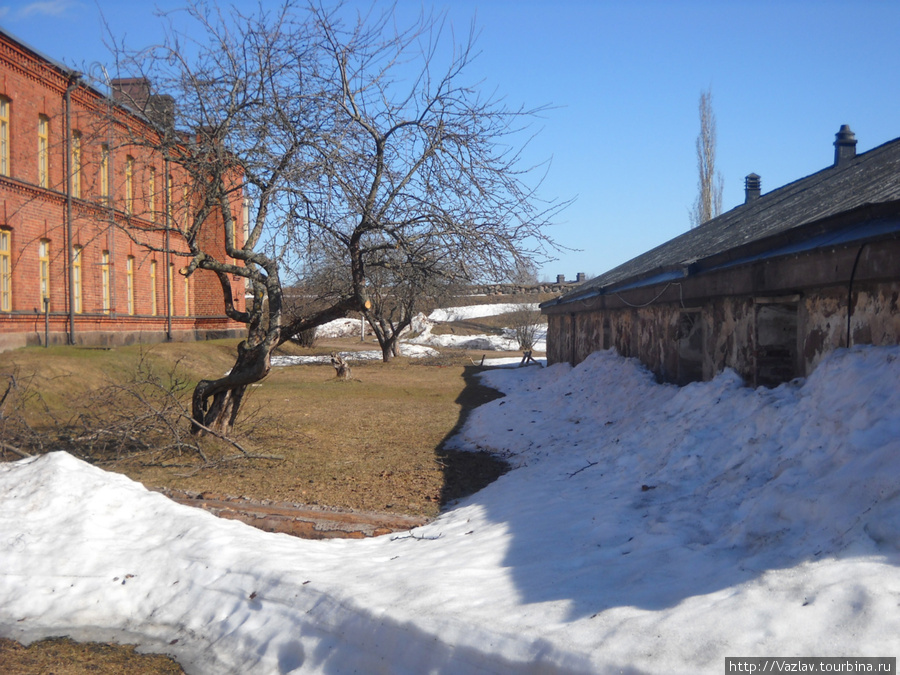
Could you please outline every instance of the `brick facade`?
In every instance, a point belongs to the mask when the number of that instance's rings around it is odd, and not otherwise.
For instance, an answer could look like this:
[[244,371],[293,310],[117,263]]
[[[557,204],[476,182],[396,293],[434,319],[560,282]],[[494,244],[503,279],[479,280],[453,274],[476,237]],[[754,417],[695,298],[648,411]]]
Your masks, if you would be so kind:
[[[75,80],[75,74],[0,31],[0,350],[42,343],[113,344],[170,339],[190,339],[240,334],[243,326],[224,316],[223,293],[217,276],[199,269],[187,279],[178,272],[188,264],[187,249],[178,235],[178,220],[190,217],[191,189],[181,169],[136,140],[153,141],[154,127],[102,93]],[[220,225],[203,231],[213,256],[225,260],[224,230]],[[238,190],[232,204],[238,240],[242,232],[243,204]],[[232,279],[232,291],[238,309],[244,309],[244,281]],[[43,303],[44,294],[50,297],[46,315]]]

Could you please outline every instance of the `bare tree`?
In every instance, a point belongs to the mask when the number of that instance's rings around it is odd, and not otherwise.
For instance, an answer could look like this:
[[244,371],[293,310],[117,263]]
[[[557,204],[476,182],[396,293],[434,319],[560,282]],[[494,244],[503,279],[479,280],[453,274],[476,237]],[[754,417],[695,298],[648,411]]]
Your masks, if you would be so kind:
[[443,266],[440,261],[425,254],[402,258],[387,252],[379,260],[370,262],[367,278],[369,282],[368,289],[371,306],[364,314],[381,348],[383,361],[388,362],[395,356],[399,356],[399,338],[410,327],[415,316],[446,293],[454,277],[449,266]]
[[[226,376],[199,382],[193,394],[194,430],[212,429],[225,434],[233,426],[246,387],[267,376],[272,350],[295,334],[346,314],[371,308],[367,288],[367,264],[389,251],[411,260],[425,240],[446,259],[458,260],[463,273],[474,277],[507,272],[520,260],[537,256],[551,243],[543,228],[563,205],[538,201],[515,145],[522,128],[537,110],[514,109],[483,95],[465,77],[473,55],[473,38],[448,44],[441,17],[423,16],[407,30],[397,30],[392,11],[353,18],[347,8],[287,1],[277,12],[245,16],[234,8],[229,15],[202,1],[186,10],[198,26],[188,34],[171,29],[166,43],[130,56],[137,73],[174,98],[178,130],[165,133],[156,148],[191,177],[190,213],[174,218],[168,229],[187,246],[184,275],[207,269],[219,276],[228,316],[247,325],[248,337],[239,344],[235,365]],[[313,245],[329,250],[344,270],[344,285],[329,303],[287,315],[282,290],[282,274],[297,267]],[[244,312],[234,300],[233,278],[244,279],[253,298]],[[243,234],[236,229],[234,209],[243,202],[250,218]]]
[[699,103],[700,132],[696,141],[698,175],[698,195],[690,215],[692,227],[696,227],[721,214],[722,206],[723,179],[721,173],[717,171],[715,166],[717,141],[716,130],[716,121],[711,102],[712,98],[711,90],[701,92]]
[[545,320],[539,309],[532,305],[521,305],[518,309],[508,314],[511,328],[520,349],[524,351],[530,351],[534,348],[541,325]]

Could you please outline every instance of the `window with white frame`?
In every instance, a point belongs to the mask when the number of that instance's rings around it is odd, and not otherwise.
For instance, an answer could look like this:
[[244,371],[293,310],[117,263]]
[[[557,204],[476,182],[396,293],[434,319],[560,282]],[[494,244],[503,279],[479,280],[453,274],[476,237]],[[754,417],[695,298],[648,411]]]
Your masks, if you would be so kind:
[[44,115],[40,115],[38,121],[38,152],[37,156],[38,166],[38,185],[43,188],[49,188],[49,118]]
[[12,290],[11,267],[11,232],[7,229],[0,229],[0,311],[9,312],[12,308]]
[[40,294],[42,302],[42,310],[44,301],[49,300],[50,296],[50,242],[46,239],[41,239],[39,243],[39,264],[40,286]]
[[0,96],[0,175],[6,176],[10,176],[10,100],[4,96]]
[[103,251],[101,255],[101,296],[102,310],[105,314],[110,312],[111,302],[110,275],[110,255],[109,251]]
[[83,248],[77,245],[73,247],[73,262],[72,266],[73,280],[73,307],[74,313],[82,313],[83,309],[82,286],[82,256]]
[[134,256],[129,255],[126,260],[126,287],[127,295],[126,299],[127,303],[127,311],[129,315],[134,315],[135,311],[134,304]]

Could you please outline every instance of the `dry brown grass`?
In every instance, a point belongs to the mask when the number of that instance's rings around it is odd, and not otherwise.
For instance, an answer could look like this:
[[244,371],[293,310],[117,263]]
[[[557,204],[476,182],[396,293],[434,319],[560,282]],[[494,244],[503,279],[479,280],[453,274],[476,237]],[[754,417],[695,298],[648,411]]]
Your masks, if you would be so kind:
[[[490,396],[469,377],[475,371],[469,354],[455,353],[429,361],[399,358],[390,363],[354,361],[352,381],[336,381],[331,365],[307,365],[277,368],[248,394],[238,426],[241,445],[253,453],[279,456],[279,460],[236,460],[205,470],[198,456],[189,452],[161,457],[146,453],[120,456],[93,456],[89,459],[109,470],[121,472],[149,487],[165,487],[186,491],[368,510],[435,516],[442,505],[469,489],[458,486],[460,462],[485,475],[485,481],[496,477],[498,465],[492,459],[445,451],[442,442],[452,434],[465,412]],[[38,348],[0,354],[0,373],[16,371],[18,381],[41,398],[30,403],[27,421],[36,429],[49,429],[51,421],[72,419],[95,389],[127,376],[139,360],[152,363],[154,368],[163,372],[177,362],[180,375],[190,386],[201,377],[220,374],[230,367],[233,341],[210,343],[186,343],[101,350],[62,348],[43,350]],[[347,339],[322,341],[313,351],[287,345],[286,351],[296,354],[328,353],[332,349],[371,349],[373,344]],[[204,449],[211,459],[237,454],[228,444],[212,443]]]
[[[482,355],[457,352],[428,361],[399,358],[391,363],[353,362],[353,381],[337,382],[330,364],[277,368],[248,395],[240,440],[251,451],[282,456],[280,461],[244,460],[229,462],[215,469],[200,470],[198,458],[191,453],[162,460],[141,455],[99,462],[106,469],[121,472],[149,487],[161,486],[187,491],[434,517],[446,503],[480,489],[500,475],[505,467],[488,455],[447,451],[443,445],[470,409],[498,395],[474,382],[472,361]],[[142,357],[163,371],[176,361],[188,382],[224,372],[231,366],[235,342],[165,344],[142,350],[137,347],[97,350],[68,348],[26,349],[0,354],[0,374],[16,371],[17,379],[44,402],[28,407],[29,423],[37,428],[73,414],[92,389],[126,375]],[[0,641],[0,659],[4,673],[54,673],[64,675],[136,673],[147,674],[182,672],[173,663],[134,653],[133,648],[110,645],[86,645],[55,639],[24,648],[9,641]],[[321,341],[313,351],[287,345],[286,350],[296,354],[327,353],[334,349],[374,349],[373,344],[347,339]],[[210,456],[235,453],[231,447],[213,444],[207,449]]]
[[110,675],[134,674],[147,675],[185,675],[183,670],[172,658],[162,655],[136,654],[134,646],[113,645],[98,643],[78,643],[66,638],[51,638],[33,643],[26,647],[11,640],[0,638],[0,671],[5,675],[83,675],[91,674]]

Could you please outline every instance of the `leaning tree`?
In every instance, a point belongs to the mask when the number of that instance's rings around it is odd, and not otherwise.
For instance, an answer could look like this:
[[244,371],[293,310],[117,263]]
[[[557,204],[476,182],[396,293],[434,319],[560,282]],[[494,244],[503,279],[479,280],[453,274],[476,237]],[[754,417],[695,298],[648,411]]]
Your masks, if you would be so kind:
[[[196,2],[186,10],[193,24],[180,30],[170,21],[165,43],[132,54],[119,53],[119,63],[175,99],[175,125],[152,141],[167,160],[190,176],[189,214],[174,218],[169,230],[187,246],[169,249],[186,256],[181,274],[214,273],[220,278],[227,316],[247,325],[247,337],[238,345],[236,362],[228,375],[199,382],[192,397],[195,429],[227,433],[232,428],[246,387],[267,375],[273,350],[298,332],[372,306],[367,291],[367,268],[393,260],[422,268],[422,252],[451,261],[460,276],[500,276],[554,246],[544,228],[563,205],[539,201],[516,144],[536,109],[511,108],[472,85],[467,76],[473,56],[473,33],[461,43],[449,38],[441,17],[423,15],[408,29],[398,31],[392,11],[358,16],[345,7],[288,1],[276,12],[222,12],[212,3]],[[282,290],[283,276],[303,265],[309,251],[318,248],[340,263],[344,282],[326,303],[314,303],[309,310],[287,313]],[[232,300],[232,278],[244,278],[251,299],[245,312]],[[236,189],[249,217],[243,232],[236,231],[234,208]]]

